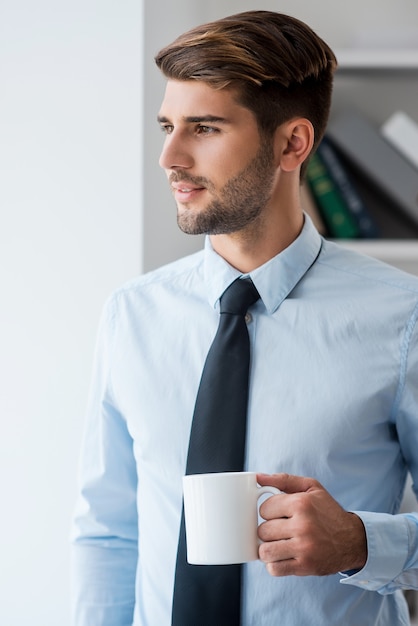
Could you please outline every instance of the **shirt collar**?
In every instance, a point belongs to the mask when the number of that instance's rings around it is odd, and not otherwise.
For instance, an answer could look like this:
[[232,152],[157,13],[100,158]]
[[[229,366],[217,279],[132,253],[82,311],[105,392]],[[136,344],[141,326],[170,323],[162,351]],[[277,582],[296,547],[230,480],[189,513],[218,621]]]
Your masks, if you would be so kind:
[[[305,215],[304,225],[300,234],[288,247],[264,264],[252,271],[249,275],[253,281],[269,314],[273,313],[294,288],[315,261],[320,251],[322,239],[313,224],[309,216]],[[215,252],[208,236],[205,241],[204,272],[209,302],[214,308],[218,308],[220,297],[228,286],[237,278],[244,275],[231,266],[219,255]]]

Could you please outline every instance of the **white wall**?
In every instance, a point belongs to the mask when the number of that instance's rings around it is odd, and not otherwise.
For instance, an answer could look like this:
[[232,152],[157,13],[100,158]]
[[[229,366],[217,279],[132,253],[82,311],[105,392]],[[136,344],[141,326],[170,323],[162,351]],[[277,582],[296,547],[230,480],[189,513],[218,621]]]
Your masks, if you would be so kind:
[[6,626],[66,626],[69,622],[68,581],[69,559],[69,524],[75,496],[76,466],[98,317],[105,298],[116,285],[139,272],[142,255],[140,178],[141,174],[141,1],[129,0],[119,3],[107,0],[2,0],[0,12],[0,280],[1,290],[0,325],[0,624]]

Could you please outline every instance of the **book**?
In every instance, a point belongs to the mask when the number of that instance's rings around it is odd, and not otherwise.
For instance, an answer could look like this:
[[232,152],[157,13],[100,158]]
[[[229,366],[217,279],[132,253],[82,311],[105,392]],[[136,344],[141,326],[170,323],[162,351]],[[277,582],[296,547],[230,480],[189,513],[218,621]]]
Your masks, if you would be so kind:
[[416,223],[418,223],[418,171],[388,143],[377,129],[365,118],[353,111],[344,111],[331,119],[328,126],[328,135],[332,141],[353,164],[357,167],[383,192]]
[[335,148],[326,135],[322,140],[317,149],[317,153],[322,160],[335,184],[345,203],[347,208],[351,213],[359,229],[359,236],[363,238],[375,238],[379,236],[379,229],[375,221],[371,215],[352,178],[344,166]]
[[410,117],[405,113],[401,111],[397,111],[391,115],[381,127],[383,137],[418,169],[418,124]]
[[306,169],[306,176],[316,202],[326,226],[328,232],[331,237],[340,238],[355,238],[359,236],[359,230],[356,223],[332,179],[329,175],[326,166],[317,152],[311,156]]

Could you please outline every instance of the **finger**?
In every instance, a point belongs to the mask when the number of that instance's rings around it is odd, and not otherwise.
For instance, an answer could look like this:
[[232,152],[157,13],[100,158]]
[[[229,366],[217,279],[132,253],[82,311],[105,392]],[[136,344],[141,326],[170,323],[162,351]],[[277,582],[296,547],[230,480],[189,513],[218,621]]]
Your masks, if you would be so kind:
[[299,576],[324,575],[324,572],[315,572],[315,570],[310,563],[295,557],[294,558],[290,557],[290,558],[265,563],[266,568],[270,575],[275,576],[288,576],[292,575]]
[[294,542],[291,540],[279,540],[281,541],[262,542],[259,547],[259,557],[265,564],[284,561],[291,559],[295,560],[295,551]]
[[259,473],[261,474],[257,474],[257,481],[262,486],[273,486],[284,492],[289,494],[293,493],[304,492],[321,487],[320,483],[311,477],[306,477],[291,475],[286,473],[270,474],[271,475]]
[[261,523],[258,528],[258,535],[260,539],[264,542],[269,542],[282,540],[286,540],[291,538],[291,529],[288,522],[287,518],[279,519],[273,518],[269,521],[266,521]]
[[290,496],[286,494],[279,494],[270,497],[259,505],[259,515],[265,520],[285,520],[292,516],[292,504],[289,500]]
[[271,576],[278,577],[282,577],[294,575],[303,575],[299,570],[297,566],[297,561],[294,559],[287,559],[289,560],[278,561],[271,563],[266,563],[266,568],[268,572]]
[[259,548],[259,558],[264,563],[269,574],[273,576],[284,576],[295,575],[302,576],[313,575],[315,571],[312,566],[312,564],[309,560],[298,557],[296,553],[296,548],[292,540],[287,540],[283,541],[262,543]]

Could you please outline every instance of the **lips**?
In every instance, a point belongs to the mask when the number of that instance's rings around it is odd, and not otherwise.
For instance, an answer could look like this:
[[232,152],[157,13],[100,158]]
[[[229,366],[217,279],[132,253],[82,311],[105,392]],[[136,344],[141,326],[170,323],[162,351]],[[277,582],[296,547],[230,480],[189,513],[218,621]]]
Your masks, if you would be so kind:
[[203,191],[205,190],[205,187],[194,185],[189,182],[171,182],[171,186],[175,196],[176,200],[180,202],[189,202],[194,199]]
[[203,187],[196,186],[192,185],[189,183],[184,183],[178,182],[180,183],[172,183],[172,187],[174,191],[177,191],[183,193],[189,193],[194,191],[203,189]]

